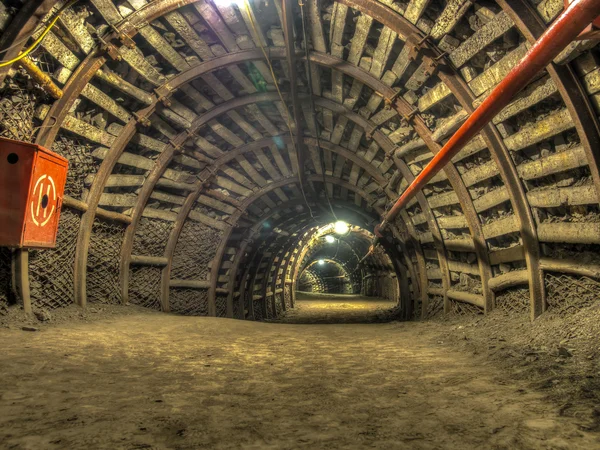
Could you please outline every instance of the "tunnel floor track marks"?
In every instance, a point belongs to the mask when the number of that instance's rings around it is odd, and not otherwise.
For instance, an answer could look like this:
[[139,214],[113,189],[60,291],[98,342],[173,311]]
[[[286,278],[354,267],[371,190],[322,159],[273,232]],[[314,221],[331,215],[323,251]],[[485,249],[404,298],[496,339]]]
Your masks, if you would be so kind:
[[540,394],[511,380],[480,358],[436,344],[436,330],[427,323],[317,324],[256,323],[225,319],[187,317],[143,312],[86,323],[64,323],[32,332],[1,328],[0,383],[0,449],[198,449],[202,448],[287,449],[379,448],[383,449],[558,448],[600,448],[599,435],[581,430],[573,419],[558,416],[557,407],[544,401]]

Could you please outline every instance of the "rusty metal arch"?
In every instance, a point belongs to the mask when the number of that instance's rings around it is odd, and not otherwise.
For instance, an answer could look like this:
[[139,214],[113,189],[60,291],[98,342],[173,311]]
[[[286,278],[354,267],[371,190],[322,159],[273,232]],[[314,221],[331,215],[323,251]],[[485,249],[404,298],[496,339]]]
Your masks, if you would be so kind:
[[[89,198],[88,209],[82,218],[82,223],[78,240],[78,256],[76,260],[76,279],[75,296],[78,303],[85,304],[85,264],[89,242],[89,235],[95,216],[98,200],[104,188],[105,182],[120,155],[129,141],[135,133],[136,122],[130,121],[124,128],[109,150],[107,157],[103,162],[92,187]],[[72,75],[64,90],[65,94],[63,98],[54,103],[45,119],[37,142],[47,146],[52,142],[70,107],[85,85],[91,78],[94,72],[104,64],[105,60],[104,56],[99,56],[97,47],[79,66]],[[157,5],[140,10],[122,22],[117,28],[130,36],[135,34],[137,25],[147,20],[151,20],[174,9],[174,4],[171,0],[161,8]],[[201,66],[202,74],[232,64],[246,60],[258,59],[260,56],[257,50],[235,53],[212,59],[193,68],[197,71]],[[138,120],[145,118],[154,111],[158,98],[154,98],[152,105],[138,112],[136,116]],[[170,94],[174,79],[172,79],[156,91],[161,99]],[[171,153],[166,149],[160,157],[159,162],[170,160]],[[151,191],[145,190],[146,182],[140,195],[149,195]],[[183,142],[183,138],[171,141],[176,146]],[[148,182],[152,180],[157,173],[151,173]],[[195,70],[185,71],[186,74]],[[134,223],[136,218],[134,214]]]
[[[267,213],[259,218],[254,225],[243,230],[247,236],[241,239],[241,244],[233,259],[229,277],[230,277],[231,283],[227,300],[228,303],[233,302],[235,288],[234,284],[237,276],[237,271],[241,262],[242,258],[248,247],[263,230],[261,229],[261,225],[282,210],[288,209],[297,205],[304,205],[305,203],[303,199],[295,199],[280,204],[275,208],[272,209]],[[240,301],[244,301],[242,296],[240,293]]]
[[[220,244],[217,250],[211,270],[209,294],[209,315],[214,315],[215,311],[215,307],[218,272],[221,266],[221,262],[226,245],[237,221],[251,204],[262,196],[273,190],[289,184],[293,184],[298,182],[298,178],[295,176],[282,179],[267,185],[262,188],[253,195],[245,199],[238,210],[230,217],[229,225],[226,229]],[[170,278],[170,273],[172,262],[172,255],[176,246],[184,221],[195,202],[195,198],[191,193],[177,215],[176,225],[170,235],[164,254],[167,259],[167,264],[163,269],[161,280],[161,296],[163,307],[168,311],[168,289]],[[345,187],[350,190],[356,193],[367,200],[373,200],[369,194],[355,186],[340,179],[333,177],[325,177],[327,182]],[[322,177],[315,175],[307,177],[308,180],[317,181],[322,181]],[[380,214],[384,211],[378,208],[373,208]],[[228,304],[228,315],[231,315],[230,309]]]
[[[495,161],[508,192],[516,215],[519,221],[520,232],[524,245],[530,288],[531,313],[534,318],[545,308],[545,293],[542,272],[539,265],[540,252],[535,223],[515,166],[495,126],[488,124],[481,133]],[[419,29],[387,5],[369,0],[336,0],[342,3],[372,17],[399,34],[406,36],[413,35],[424,37]],[[443,81],[466,111],[473,112],[472,102],[474,98],[469,88],[458,74],[440,71],[439,78]],[[483,270],[491,276],[491,269],[489,265],[489,252],[485,251],[487,261]],[[483,255],[481,238],[485,241],[481,232],[481,237],[476,245],[476,250]],[[468,215],[474,215],[478,222],[477,214],[474,208]],[[488,288],[488,297],[492,300],[494,295]],[[498,0],[501,5],[503,0]],[[406,113],[410,113],[410,107]]]
[[[423,194],[421,194],[418,199],[421,203],[422,209],[427,215],[430,228],[434,234],[435,240],[438,244],[438,253],[445,286],[449,287],[449,272],[443,247],[443,241],[434,217]],[[353,73],[359,75],[359,79],[369,86],[369,82],[379,84],[378,88],[383,91],[386,86],[370,75],[360,69],[360,71],[355,71],[356,67],[344,61],[324,55],[313,54],[309,55],[316,60],[316,62],[325,66],[334,66],[337,68],[342,68],[349,73]],[[374,126],[369,124],[368,121],[358,114],[351,112],[344,113],[349,119],[362,126],[365,130],[373,132],[373,137],[384,150],[390,151],[395,147],[387,137]],[[180,81],[175,77],[169,81],[171,87],[168,91],[163,91],[157,90],[162,94],[166,94],[175,88],[178,83],[185,83],[195,78],[196,69],[194,68],[182,73]],[[321,106],[331,108],[334,112],[342,113],[347,108],[332,101],[324,99],[317,99],[317,103]],[[396,158],[394,158],[395,163],[409,180],[414,176],[403,161]],[[274,57],[283,57],[283,55],[272,55]],[[245,56],[251,58],[253,54]],[[238,55],[243,56],[242,51]]]
[[[600,200],[600,124],[581,83],[569,64],[559,65],[552,63],[546,69],[556,85],[560,95],[575,123],[575,127],[583,145],[595,188]],[[508,15],[525,38],[531,43],[535,42],[547,28],[536,11],[532,9],[531,5],[522,0],[495,0]]]
[[[152,17],[157,17],[167,12],[188,3],[193,3],[190,1],[177,1],[172,0],[168,1],[162,1],[152,2],[141,10],[133,14],[123,21],[123,23],[118,25],[117,28],[132,36],[137,32],[136,27],[137,25],[144,24],[144,19],[148,22],[152,20]],[[91,60],[95,58],[103,58],[103,56],[94,56],[94,58],[90,58],[89,62],[87,57],[78,68],[76,72],[72,75],[69,86],[70,90],[67,99],[74,101],[76,90],[76,83],[80,83],[84,80],[75,75],[81,75],[86,73],[90,73],[90,69],[94,67]],[[355,8],[353,5],[358,5],[362,4],[366,5],[370,8],[377,7],[376,2],[366,0],[362,1],[361,0],[350,2],[346,2],[346,0],[342,0],[342,3],[346,3]],[[58,108],[57,101],[50,111],[58,111],[65,114],[69,107]],[[53,129],[55,134],[62,122],[63,121],[56,118],[56,123],[54,127],[50,127],[49,130]],[[87,72],[83,71],[79,72],[79,70],[83,65],[88,60],[86,68]],[[53,119],[54,115],[49,114],[46,119],[49,124]],[[54,137],[50,135],[46,134],[46,139],[50,142]],[[104,186],[98,186],[99,192],[102,192]],[[386,18],[384,17],[380,19],[375,16],[372,16],[378,20],[382,20]],[[39,133],[43,137],[39,138],[44,140],[43,133]],[[146,17],[142,20],[137,17]],[[394,11],[394,15],[401,17],[396,13]],[[128,136],[123,136],[124,141]],[[88,82],[92,75],[91,73],[88,80]],[[92,207],[91,210],[95,210],[95,207]],[[84,82],[81,88],[86,84]],[[93,52],[97,52],[97,48]],[[115,157],[115,161],[119,158]],[[406,31],[408,29],[402,28]],[[65,103],[66,106],[69,103]],[[43,127],[42,130],[46,130]]]
[[[252,255],[249,259],[251,263],[247,265],[239,284],[240,288],[246,285],[246,282],[250,273],[250,269],[256,266],[254,263],[255,259],[258,257],[261,246],[257,246]],[[300,230],[295,233],[302,233],[299,239],[304,239],[307,233],[309,233],[311,228],[310,226],[304,226],[298,229]],[[234,290],[236,286],[232,282],[229,292],[227,301],[233,301]],[[231,278],[235,283],[235,278],[240,261],[234,262],[235,273],[232,274]],[[244,293],[240,292],[240,302],[243,302],[243,294]],[[254,319],[254,312],[252,308],[251,314]],[[285,284],[285,272],[283,275]],[[293,305],[293,298],[292,300],[292,307]]]
[[[37,144],[49,147],[53,143],[61,125],[76,99],[86,85],[107,60],[102,46],[96,45],[71,75],[63,90],[63,97],[54,102],[43,122],[36,140]],[[104,41],[113,45],[118,43],[121,35],[131,38],[137,34],[140,27],[148,25],[152,21],[168,13],[199,0],[157,0],[149,3],[131,14],[115,25],[113,30],[103,37]]]
[[[106,56],[102,54],[101,46],[95,46],[72,74],[63,91],[63,96],[53,103],[41,126],[35,142],[40,145],[47,147],[51,146],[66,116],[83,89],[95,74],[106,62]],[[84,307],[86,300],[85,292],[87,253],[91,228],[95,218],[98,201],[106,180],[120,155],[119,151],[112,151],[107,157],[102,164],[90,191],[92,201],[88,202],[88,209],[82,216],[76,249],[77,253],[74,270],[74,294],[75,302]],[[116,42],[121,34],[131,37],[137,34],[139,26],[146,24],[163,15],[196,0],[163,0],[150,3],[132,14],[115,26],[113,30],[104,38],[106,42]],[[134,134],[136,122],[132,119],[110,148],[117,147],[122,145],[121,152]],[[26,255],[22,255],[17,277],[21,280],[21,289],[28,294],[28,265]],[[152,112],[156,104],[156,99],[152,105],[138,112],[138,117],[144,117]]]
[[[229,239],[233,226],[230,226],[224,236],[214,259],[217,264],[213,264],[211,272],[211,286],[209,292],[209,303],[215,301],[216,291],[216,287],[218,272],[221,266],[221,262],[225,247]],[[326,177],[326,181],[331,183],[342,186],[354,192],[362,197],[367,201],[371,200],[371,196],[362,190],[349,183],[334,177]],[[310,181],[322,181],[322,177],[313,175],[306,178]],[[298,182],[297,177],[292,177],[280,181],[286,180],[288,183],[294,183]],[[249,205],[253,202],[252,198],[250,198],[243,202]],[[234,214],[241,216],[242,212],[247,206],[246,206]],[[383,212],[380,208],[374,208],[379,215]],[[261,196],[254,196],[258,198]],[[249,203],[248,200],[252,200]]]
[[[275,269],[275,273],[272,277],[271,284],[271,292],[276,295],[275,287],[280,276],[279,274],[281,266],[283,262],[283,256],[291,252],[293,253],[293,248],[299,248],[298,240],[291,240],[291,244],[288,246],[282,246],[277,253],[270,260],[264,272],[269,276],[272,271],[273,263],[276,256],[280,255],[281,258]],[[406,277],[405,273],[394,263],[394,257],[397,257],[395,250],[386,248],[386,253],[392,262],[392,266],[398,278]],[[286,280],[286,276],[290,267],[294,266],[295,263],[291,262],[294,258],[288,257],[285,268],[282,270],[283,284],[285,290]],[[414,268],[412,263],[405,254],[407,264],[411,272],[411,276],[415,276],[416,279]],[[373,228],[374,222],[366,222],[360,226],[366,228]],[[410,297],[410,292],[406,289],[407,283],[402,293],[408,300]],[[395,227],[392,227],[392,230],[401,243],[404,244]],[[263,280],[263,297],[265,294],[265,290],[268,282],[268,278]],[[239,264],[239,260],[233,264],[236,269]],[[261,263],[259,262],[256,266],[256,274]],[[268,251],[272,245],[269,245],[263,253]],[[235,277],[235,273],[230,275],[231,279]],[[271,302],[275,302],[275,296],[274,295]],[[373,217],[367,217],[365,214],[365,218],[372,219]],[[292,290],[292,299],[294,294]],[[310,223],[307,228],[311,227]],[[229,295],[233,294],[231,291]],[[293,279],[290,281],[293,283]]]
[[[171,144],[161,153],[140,192],[132,217],[132,223],[127,229],[122,248],[120,264],[122,298],[126,301],[128,294],[128,286],[129,266],[135,230],[147,201],[156,183],[168,165],[178,145],[182,145],[186,138],[197,129],[199,123],[207,123],[208,119],[201,121],[196,121],[190,130],[181,133],[173,139]],[[242,61],[255,59],[255,51],[246,51],[234,54],[235,58],[227,55],[193,67],[177,76],[173,77],[163,88],[158,88],[157,91],[161,97],[169,95],[179,87],[180,83],[187,83],[203,74],[220,66],[216,60],[222,60],[223,64],[231,64]],[[317,104],[323,107],[329,108],[338,113],[343,114],[367,131],[372,133],[374,138],[384,151],[391,152],[394,146],[384,134],[360,115],[350,111],[344,106],[323,98],[317,98]],[[275,93],[263,93],[237,98],[224,103],[208,111],[200,117],[214,118],[233,108],[253,103],[275,99]],[[436,242],[443,243],[439,229],[424,195],[420,195],[418,199],[421,204],[422,210],[426,212],[430,226],[436,238]],[[345,157],[360,165],[364,169],[370,171],[373,166],[369,164],[362,164],[360,158],[352,156],[348,153]],[[400,167],[405,176],[414,177],[403,161],[394,158],[396,165]],[[440,265],[445,280],[449,279],[449,273],[445,262],[440,260]],[[337,59],[334,63],[337,67],[341,65],[349,71],[354,67],[347,63]],[[364,78],[374,78],[362,71]],[[438,255],[445,257],[445,251],[438,251]],[[228,157],[228,153],[222,157],[224,162]],[[392,198],[394,194],[387,192],[388,196]]]

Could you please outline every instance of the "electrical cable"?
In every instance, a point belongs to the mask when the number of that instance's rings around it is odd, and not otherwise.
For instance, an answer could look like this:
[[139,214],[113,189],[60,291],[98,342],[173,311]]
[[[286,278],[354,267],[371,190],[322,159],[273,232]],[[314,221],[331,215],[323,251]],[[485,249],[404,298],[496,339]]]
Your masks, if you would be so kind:
[[[307,68],[307,74],[309,90],[309,100],[312,112],[315,114],[315,124],[316,132],[317,148],[321,150],[320,139],[319,124],[316,118],[316,109],[314,101],[314,93],[311,69],[311,65],[308,48],[308,42],[304,4],[301,0],[299,0],[298,3],[300,7],[302,24],[304,45]],[[324,194],[332,214],[336,222],[338,220],[331,203],[327,190],[327,185],[325,175],[325,171],[321,157],[319,161],[321,167],[321,171],[324,187]]]
[[[60,8],[56,15],[50,22],[46,28],[34,42],[31,46],[21,53],[16,57],[8,61],[1,62],[0,67],[8,66],[22,59],[35,50],[45,37],[50,31],[54,26],[64,11],[79,0],[72,0]],[[2,51],[4,52],[12,48],[14,48],[16,44],[6,49]]]
[[[246,8],[248,16],[257,41],[260,47],[268,66],[279,97],[287,112],[286,123],[290,135],[291,141],[297,155],[299,155],[299,149],[296,147],[293,133],[290,121],[290,115],[287,109],[285,101],[278,85],[277,78],[275,75],[271,62],[260,38],[254,18],[250,7],[249,0],[244,0],[244,5]],[[313,211],[306,196],[302,182],[299,182],[304,201],[308,209],[312,219],[316,221]],[[298,166],[298,171],[303,170],[304,169]]]

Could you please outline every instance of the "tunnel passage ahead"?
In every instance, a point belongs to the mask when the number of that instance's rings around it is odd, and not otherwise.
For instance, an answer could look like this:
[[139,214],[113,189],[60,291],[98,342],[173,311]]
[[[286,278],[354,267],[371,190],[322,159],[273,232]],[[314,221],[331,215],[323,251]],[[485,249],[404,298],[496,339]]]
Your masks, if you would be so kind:
[[384,322],[393,320],[398,317],[397,310],[398,304],[392,300],[375,297],[367,297],[356,294],[328,294],[296,291],[296,305],[278,320],[283,323],[312,324],[343,324]]
[[132,314],[92,323],[67,323],[33,333],[1,328],[0,379],[0,447],[23,449],[171,449],[232,448],[261,449],[380,448],[384,449],[557,448],[599,448],[598,436],[580,431],[572,419],[557,416],[556,406],[543,402],[541,396],[507,379],[504,373],[472,356],[437,344],[434,324],[412,323],[349,325],[309,325],[260,323],[208,318],[195,318],[139,311]]

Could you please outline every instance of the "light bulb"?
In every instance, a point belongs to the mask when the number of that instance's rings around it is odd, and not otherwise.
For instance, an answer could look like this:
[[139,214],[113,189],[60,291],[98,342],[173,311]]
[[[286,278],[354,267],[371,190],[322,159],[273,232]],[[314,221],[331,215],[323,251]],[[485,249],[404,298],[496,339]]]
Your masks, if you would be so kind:
[[340,234],[344,234],[348,233],[349,229],[349,225],[346,222],[342,221],[336,221],[334,225],[334,229],[335,233]]
[[325,261],[323,259],[319,259],[321,260],[318,260],[318,264],[320,265],[324,265]]
[[245,5],[244,4],[245,0],[212,0],[215,5],[215,6],[226,7],[234,5],[241,6]]
[[331,235],[326,235],[325,237],[325,241],[328,243],[333,243],[335,242],[335,238]]

